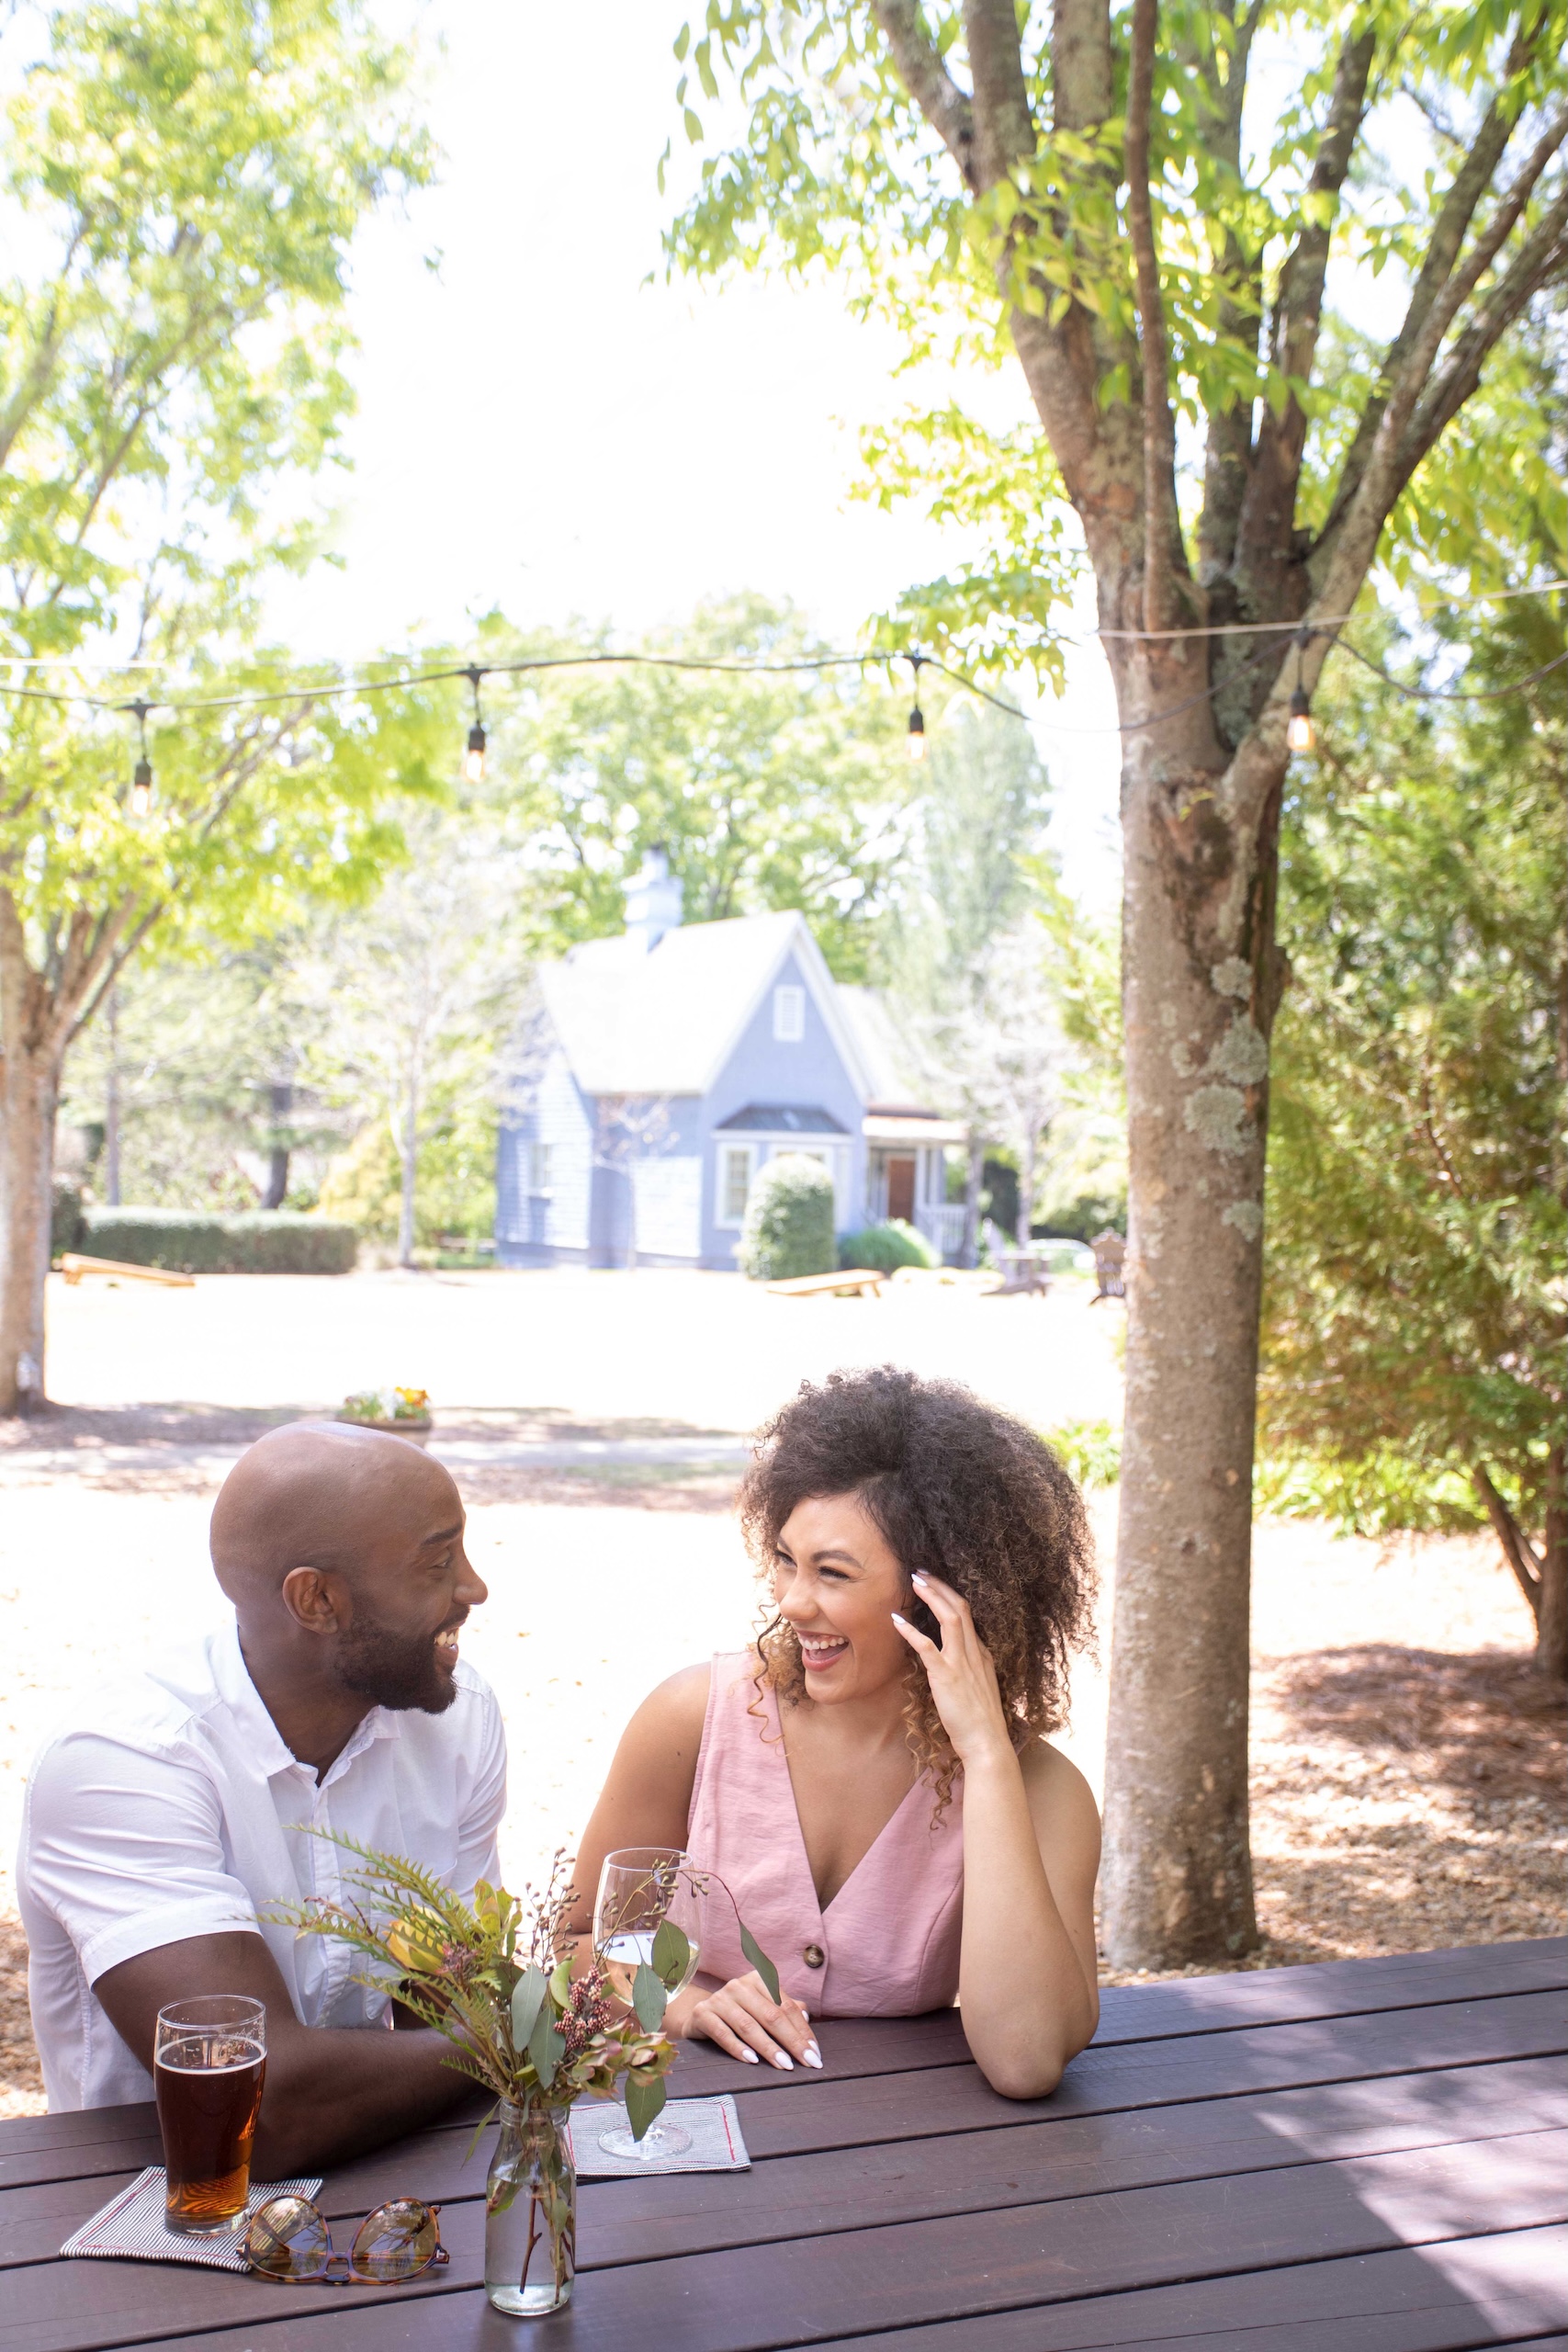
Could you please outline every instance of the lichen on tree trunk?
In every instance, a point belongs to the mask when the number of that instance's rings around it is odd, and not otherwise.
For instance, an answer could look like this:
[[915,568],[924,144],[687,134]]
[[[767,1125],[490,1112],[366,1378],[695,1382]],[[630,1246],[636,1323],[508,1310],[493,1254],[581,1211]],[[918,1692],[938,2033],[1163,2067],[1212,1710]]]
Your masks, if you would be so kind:
[[50,1261],[53,1135],[60,1076],[57,1058],[13,1035],[0,1053],[0,1415],[25,1412],[42,1401],[45,1355],[45,1288]]

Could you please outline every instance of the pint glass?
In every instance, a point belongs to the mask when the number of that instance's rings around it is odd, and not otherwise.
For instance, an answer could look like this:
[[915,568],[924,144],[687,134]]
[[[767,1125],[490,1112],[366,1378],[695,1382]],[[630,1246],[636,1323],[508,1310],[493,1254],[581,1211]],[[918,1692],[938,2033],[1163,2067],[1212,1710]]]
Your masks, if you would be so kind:
[[242,1996],[211,1995],[162,2007],[157,2018],[154,2078],[167,2180],[166,2228],[181,2234],[211,2234],[228,2231],[243,2212],[248,2199],[251,2154],[265,2070],[265,2011],[263,2002]]

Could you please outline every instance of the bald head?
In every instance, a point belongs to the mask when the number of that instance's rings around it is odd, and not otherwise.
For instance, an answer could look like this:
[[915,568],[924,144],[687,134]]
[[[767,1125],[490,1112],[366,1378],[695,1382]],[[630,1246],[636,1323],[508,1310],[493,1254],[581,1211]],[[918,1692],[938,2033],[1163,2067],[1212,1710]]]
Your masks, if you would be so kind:
[[292,1569],[307,1566],[358,1580],[389,1557],[460,1534],[465,1513],[449,1473],[412,1443],[384,1433],[342,1424],[305,1422],[269,1432],[243,1455],[223,1485],[212,1514],[210,1553],[219,1583],[243,1615],[276,1600]]

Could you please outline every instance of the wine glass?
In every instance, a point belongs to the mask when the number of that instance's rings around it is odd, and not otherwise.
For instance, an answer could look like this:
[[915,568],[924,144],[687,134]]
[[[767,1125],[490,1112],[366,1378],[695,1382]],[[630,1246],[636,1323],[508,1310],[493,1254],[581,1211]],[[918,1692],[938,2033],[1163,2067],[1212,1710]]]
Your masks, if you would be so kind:
[[[647,1968],[658,1974],[669,2001],[684,1990],[696,1972],[701,1941],[700,1883],[684,1851],[667,1848],[632,1848],[611,1851],[603,1864],[594,1912],[593,1937],[595,1951],[617,1998],[633,2007],[638,1969]],[[658,2119],[638,2141],[628,2128],[610,2128],[599,2135],[599,2147],[611,2155],[651,2162],[688,2151],[692,2136],[679,2126]]]

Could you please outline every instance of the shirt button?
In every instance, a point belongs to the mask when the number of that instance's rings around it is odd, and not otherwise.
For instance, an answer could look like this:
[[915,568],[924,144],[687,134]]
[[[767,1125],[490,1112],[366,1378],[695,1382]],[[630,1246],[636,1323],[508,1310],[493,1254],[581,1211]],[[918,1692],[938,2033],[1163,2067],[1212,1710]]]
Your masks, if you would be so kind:
[[807,1945],[803,1951],[803,1958],[807,1965],[814,1970],[819,1969],[824,1965],[826,1955],[822,1946],[814,1942]]

